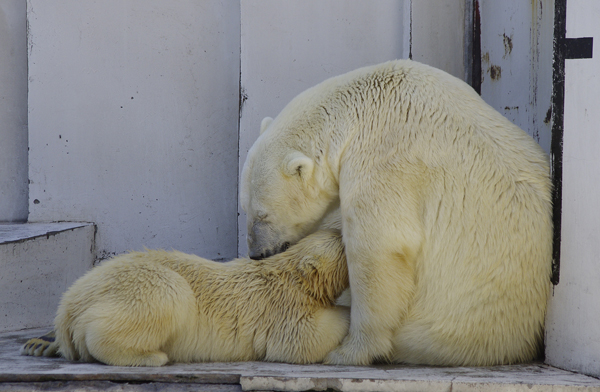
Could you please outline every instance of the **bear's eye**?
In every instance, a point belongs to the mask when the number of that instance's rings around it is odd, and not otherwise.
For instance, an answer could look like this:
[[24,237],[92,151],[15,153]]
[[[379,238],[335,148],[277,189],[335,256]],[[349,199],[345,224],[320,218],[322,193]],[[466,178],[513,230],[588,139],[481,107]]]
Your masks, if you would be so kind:
[[257,217],[259,220],[263,220],[267,218],[268,217],[268,213],[264,212],[259,212],[257,213]]

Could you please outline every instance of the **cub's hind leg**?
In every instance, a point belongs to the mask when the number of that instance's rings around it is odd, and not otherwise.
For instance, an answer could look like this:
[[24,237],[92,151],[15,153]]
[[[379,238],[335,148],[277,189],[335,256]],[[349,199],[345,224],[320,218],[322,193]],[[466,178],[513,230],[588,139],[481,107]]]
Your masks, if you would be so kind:
[[136,340],[135,331],[131,334],[123,334],[123,330],[119,332],[101,322],[89,327],[86,334],[86,345],[91,355],[97,360],[108,365],[119,366],[164,366],[169,360],[167,354],[157,349],[155,344],[149,347]]
[[[146,304],[145,313],[156,317],[144,317],[135,311],[118,313],[113,310],[117,307],[112,305],[103,304],[102,309],[98,306],[89,309],[86,315],[84,334],[85,347],[91,356],[96,360],[109,365],[120,366],[161,366],[167,363],[169,359],[166,353],[161,350],[172,334],[174,328],[173,321],[169,314],[162,311],[152,304]],[[163,318],[162,322],[158,319]]]
[[79,353],[89,353],[89,357],[81,356],[82,360],[94,359],[110,365],[123,366],[162,366],[170,360],[177,361],[180,353],[168,351],[174,339],[192,333],[197,315],[196,299],[188,283],[182,276],[170,269],[149,261],[145,257],[125,271],[121,271],[120,285],[103,292],[85,292],[86,297],[96,295],[95,302],[76,317],[67,327],[73,331],[71,335]]

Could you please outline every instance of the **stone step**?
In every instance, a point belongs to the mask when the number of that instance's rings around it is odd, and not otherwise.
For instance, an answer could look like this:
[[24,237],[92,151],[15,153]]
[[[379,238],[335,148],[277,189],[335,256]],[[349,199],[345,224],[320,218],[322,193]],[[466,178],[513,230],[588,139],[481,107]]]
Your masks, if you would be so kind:
[[52,223],[0,224],[0,298],[0,332],[51,325],[62,293],[77,279],[93,266],[95,255],[94,247],[95,225],[90,223],[59,222],[61,223]]
[[174,364],[161,367],[122,367],[108,366],[97,363],[83,363],[69,362],[62,358],[19,356],[19,347],[31,337],[42,336],[48,329],[37,329],[12,332],[0,334],[0,390],[5,391],[105,391],[133,392],[166,391],[210,391],[214,392],[245,391],[304,391],[308,390],[325,391],[402,391],[537,392],[600,392],[600,380],[595,378],[559,369],[540,363],[535,363],[507,366],[479,367],[431,367],[394,365],[360,366],[294,365],[279,363],[253,362]]

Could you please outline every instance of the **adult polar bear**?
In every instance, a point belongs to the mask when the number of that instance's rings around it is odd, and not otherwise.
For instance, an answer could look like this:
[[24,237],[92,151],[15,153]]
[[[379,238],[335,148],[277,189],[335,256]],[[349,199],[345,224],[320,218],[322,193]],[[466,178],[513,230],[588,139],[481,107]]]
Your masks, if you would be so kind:
[[552,227],[549,171],[546,154],[528,135],[489,106],[465,83],[439,70],[412,61],[402,60],[366,67],[325,81],[294,98],[274,120],[267,118],[261,123],[261,134],[250,150],[242,172],[241,203],[248,216],[248,241],[250,256],[257,259],[282,251],[323,224],[324,219],[341,222],[350,277],[351,303],[351,327],[342,345],[328,355],[326,362],[334,364],[367,364],[377,359],[436,365],[489,365],[521,362],[534,358],[541,344],[546,305],[550,289]]

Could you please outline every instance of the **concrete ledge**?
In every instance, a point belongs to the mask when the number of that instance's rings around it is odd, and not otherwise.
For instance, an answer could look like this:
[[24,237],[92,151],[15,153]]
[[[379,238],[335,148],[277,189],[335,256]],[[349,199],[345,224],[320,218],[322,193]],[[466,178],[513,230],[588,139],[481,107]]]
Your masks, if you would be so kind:
[[357,391],[363,392],[396,391],[446,391],[450,392],[469,391],[493,392],[498,391],[514,392],[537,391],[600,391],[600,381],[595,379],[554,368],[541,364],[520,365],[479,368],[438,368],[395,366],[386,369],[360,370],[353,369],[347,372],[334,374],[316,373],[310,376],[295,374],[291,372],[284,376],[241,376],[240,381],[243,391],[261,391],[265,390],[286,391],[304,391],[308,390],[323,391],[330,390],[350,392]]
[[29,338],[39,336],[48,330],[39,329],[0,334],[0,391],[4,388],[29,387],[21,390],[48,390],[65,391],[79,388],[86,391],[106,390],[133,391],[201,390],[206,391],[302,391],[309,390],[324,391],[328,390],[337,391],[501,391],[600,392],[600,380],[538,363],[521,365],[474,368],[413,367],[405,366],[373,366],[363,367],[349,366],[295,365],[261,362],[177,364],[154,368],[135,368],[107,366],[95,363],[72,363],[61,358],[29,357],[19,355],[19,347]]
[[200,389],[198,385],[148,382],[149,383],[129,384],[116,383],[108,381],[82,381],[60,382],[54,382],[22,383],[0,383],[0,389],[4,392],[17,392],[52,391],[57,392],[61,391],[70,392],[155,392],[159,391],[178,392],[189,392],[193,391],[212,392],[242,392],[240,385],[202,385]]
[[52,223],[0,224],[0,297],[0,332],[51,325],[62,293],[79,277],[93,266],[95,226],[90,223],[79,223],[63,222]]

